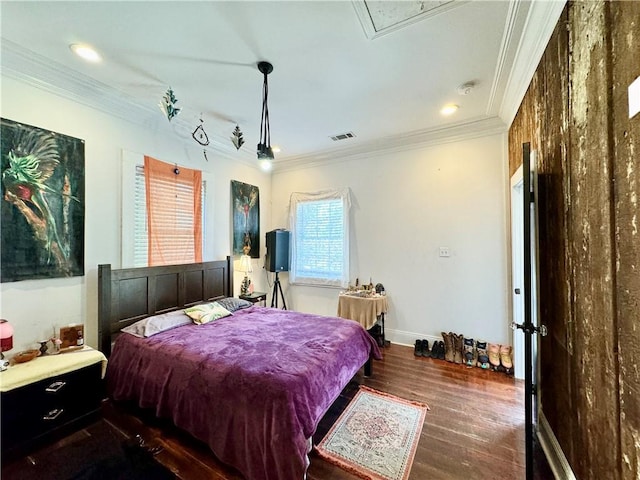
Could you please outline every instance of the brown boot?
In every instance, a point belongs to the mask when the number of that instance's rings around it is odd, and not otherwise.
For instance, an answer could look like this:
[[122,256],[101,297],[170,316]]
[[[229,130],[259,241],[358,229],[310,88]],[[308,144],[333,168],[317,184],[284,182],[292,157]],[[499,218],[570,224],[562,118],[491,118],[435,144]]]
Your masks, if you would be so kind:
[[445,360],[449,362],[454,362],[454,354],[453,335],[450,331],[447,335],[447,333],[441,332],[444,342],[444,348]]
[[463,335],[453,334],[454,356],[454,363],[459,364],[463,363]]

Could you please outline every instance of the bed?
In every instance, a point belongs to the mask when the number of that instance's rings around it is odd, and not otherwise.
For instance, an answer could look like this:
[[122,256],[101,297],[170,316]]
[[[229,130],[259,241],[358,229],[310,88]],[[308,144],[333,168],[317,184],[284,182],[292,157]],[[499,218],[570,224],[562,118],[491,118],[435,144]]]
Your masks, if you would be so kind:
[[151,318],[184,316],[183,309],[230,297],[233,283],[231,258],[225,260],[195,264],[113,270],[107,265],[99,265],[99,347],[109,358],[106,380],[110,397],[116,401],[133,401],[141,408],[152,408],[157,416],[171,419],[174,424],[206,443],[221,461],[234,467],[246,478],[252,480],[291,480],[304,478],[313,434],[320,420],[347,384],[362,366],[371,365],[371,358],[381,358],[377,343],[357,322],[341,319],[251,305],[234,311],[229,315],[200,326],[191,322],[144,338],[120,332],[123,327],[133,328]]

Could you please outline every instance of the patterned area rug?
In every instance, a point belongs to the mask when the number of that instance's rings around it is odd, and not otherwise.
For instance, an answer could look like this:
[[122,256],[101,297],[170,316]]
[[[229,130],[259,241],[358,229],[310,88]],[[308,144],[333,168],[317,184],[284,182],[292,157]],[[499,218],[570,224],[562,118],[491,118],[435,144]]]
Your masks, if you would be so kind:
[[319,456],[364,479],[377,480],[404,480],[408,478],[428,406],[424,404],[407,400],[363,386],[360,389],[325,437],[316,448]]

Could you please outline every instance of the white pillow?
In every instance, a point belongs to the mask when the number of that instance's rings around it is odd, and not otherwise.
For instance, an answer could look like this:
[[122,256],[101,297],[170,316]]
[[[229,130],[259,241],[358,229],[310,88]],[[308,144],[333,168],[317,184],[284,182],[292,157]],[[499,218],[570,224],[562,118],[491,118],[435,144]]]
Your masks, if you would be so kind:
[[178,310],[145,318],[120,330],[122,331],[138,337],[149,337],[161,332],[191,323],[191,319],[181,310]]

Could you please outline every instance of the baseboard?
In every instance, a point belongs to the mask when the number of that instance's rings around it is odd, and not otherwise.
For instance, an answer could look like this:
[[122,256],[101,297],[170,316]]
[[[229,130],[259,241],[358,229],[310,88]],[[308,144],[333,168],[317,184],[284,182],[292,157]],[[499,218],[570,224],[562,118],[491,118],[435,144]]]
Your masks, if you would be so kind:
[[414,347],[416,339],[425,339],[429,341],[430,349],[434,341],[440,341],[444,339],[440,336],[425,335],[419,333],[402,331],[393,329],[385,329],[385,338],[395,344],[404,345]]
[[556,480],[577,480],[563,451],[556,438],[543,412],[540,412],[538,424],[537,435],[550,467]]

